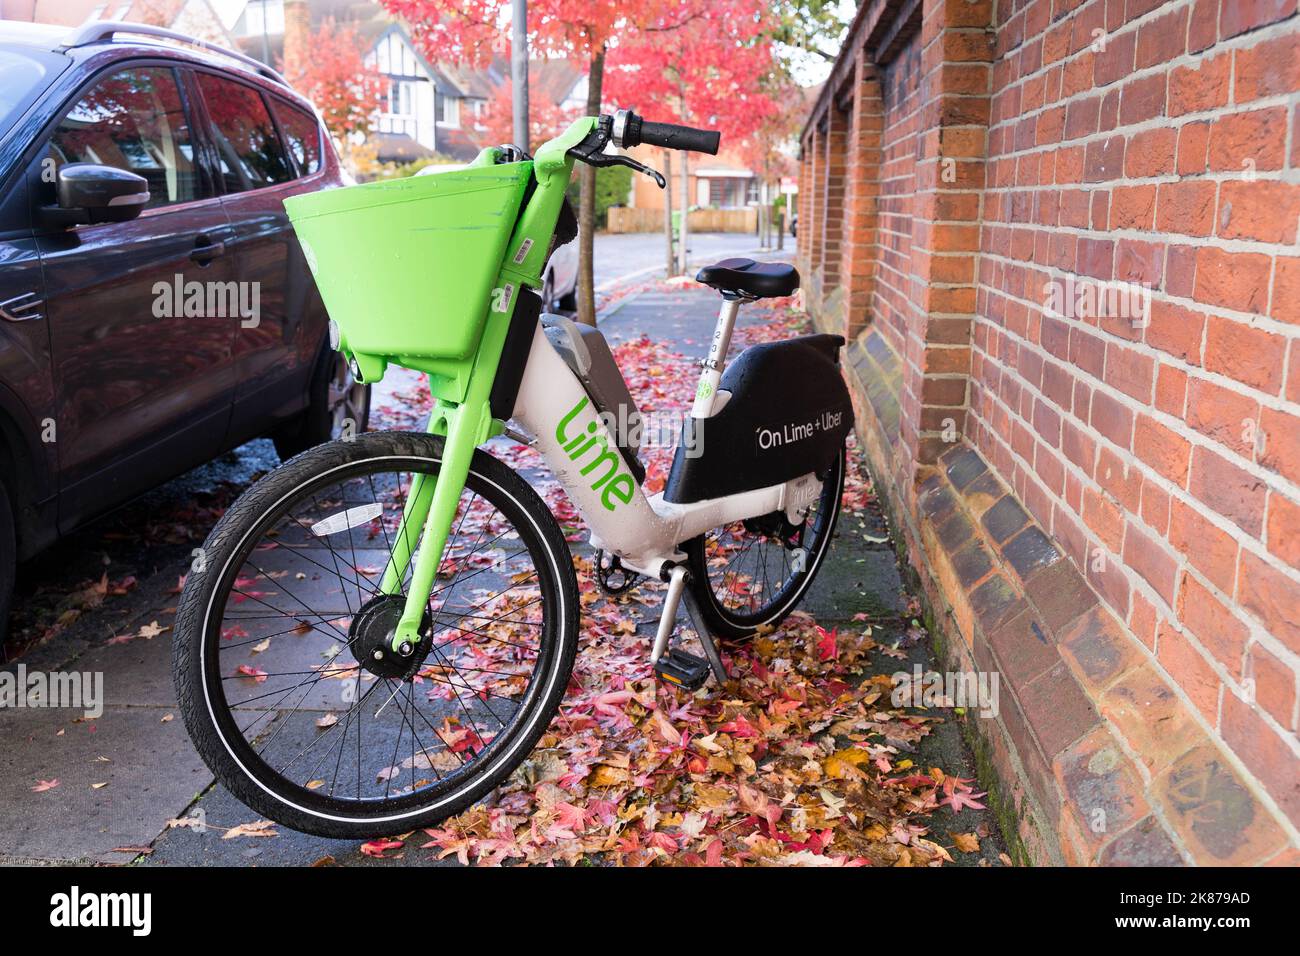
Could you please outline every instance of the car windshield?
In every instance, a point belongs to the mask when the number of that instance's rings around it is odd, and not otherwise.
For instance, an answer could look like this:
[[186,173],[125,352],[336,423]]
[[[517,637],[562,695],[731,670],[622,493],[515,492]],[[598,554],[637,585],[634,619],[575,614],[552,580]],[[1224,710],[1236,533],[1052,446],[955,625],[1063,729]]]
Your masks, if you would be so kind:
[[48,54],[39,54],[34,51],[29,52],[19,47],[7,46],[0,48],[0,141],[7,137],[14,124],[36,97],[47,85],[58,70]]

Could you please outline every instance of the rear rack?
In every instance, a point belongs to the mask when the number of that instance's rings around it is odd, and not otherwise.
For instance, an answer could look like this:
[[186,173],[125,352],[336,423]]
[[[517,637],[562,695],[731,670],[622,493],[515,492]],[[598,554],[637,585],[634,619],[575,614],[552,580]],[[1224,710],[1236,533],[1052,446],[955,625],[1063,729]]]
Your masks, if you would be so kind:
[[284,77],[271,67],[243,53],[169,29],[153,25],[110,20],[87,23],[69,35],[65,41],[55,49],[60,52],[94,44],[122,34],[168,40],[199,49],[235,60],[260,75],[288,88],[290,84]]

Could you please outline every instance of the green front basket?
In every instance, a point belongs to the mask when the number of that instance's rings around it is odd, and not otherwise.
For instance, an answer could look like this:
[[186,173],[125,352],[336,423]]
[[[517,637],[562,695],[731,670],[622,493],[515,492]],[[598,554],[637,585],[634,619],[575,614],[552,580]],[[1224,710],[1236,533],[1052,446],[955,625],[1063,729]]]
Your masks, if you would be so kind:
[[341,350],[355,358],[370,380],[390,361],[462,379],[479,345],[493,288],[522,202],[531,164],[514,163],[473,167],[322,191],[290,198],[284,203],[326,307],[340,330]]

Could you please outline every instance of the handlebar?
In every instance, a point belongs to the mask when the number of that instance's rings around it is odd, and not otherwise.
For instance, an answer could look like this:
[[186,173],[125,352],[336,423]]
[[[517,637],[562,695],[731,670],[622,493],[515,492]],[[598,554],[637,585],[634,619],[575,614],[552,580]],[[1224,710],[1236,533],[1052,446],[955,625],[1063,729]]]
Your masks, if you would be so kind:
[[643,144],[678,150],[699,152],[716,156],[720,143],[720,132],[698,129],[681,125],[646,121],[630,110],[620,110],[614,115],[612,135],[616,146],[628,148]]

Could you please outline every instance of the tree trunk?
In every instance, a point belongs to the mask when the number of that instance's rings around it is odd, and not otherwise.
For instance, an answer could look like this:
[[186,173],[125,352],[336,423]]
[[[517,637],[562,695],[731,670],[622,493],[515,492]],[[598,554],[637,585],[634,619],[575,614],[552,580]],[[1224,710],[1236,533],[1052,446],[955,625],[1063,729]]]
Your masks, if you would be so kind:
[[676,273],[672,220],[673,205],[671,150],[663,150],[663,172],[665,180],[664,201],[664,226],[666,246],[666,278],[672,278]]
[[682,195],[681,208],[681,219],[679,231],[679,270],[681,274],[688,274],[688,220],[690,207],[689,154],[683,151],[680,158]]
[[[776,238],[776,247],[778,251],[783,251],[784,247],[784,239],[785,231],[788,227],[788,216],[792,208],[791,197],[787,194],[785,203],[777,214],[775,226]],[[781,194],[778,187],[778,195]]]
[[[580,162],[579,247],[579,268],[577,284],[577,321],[592,326],[597,325],[594,298],[594,236],[596,215],[595,202],[596,168]],[[605,50],[603,45],[593,52],[590,64],[586,110],[588,116],[596,116],[600,114]]]

